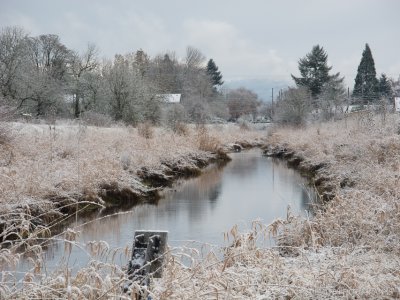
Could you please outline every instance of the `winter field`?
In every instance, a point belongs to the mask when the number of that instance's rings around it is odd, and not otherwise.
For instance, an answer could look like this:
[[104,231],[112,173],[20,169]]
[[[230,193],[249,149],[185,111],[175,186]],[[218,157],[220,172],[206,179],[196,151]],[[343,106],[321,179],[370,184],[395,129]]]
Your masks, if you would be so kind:
[[[400,193],[399,182],[400,160],[400,115],[376,116],[366,113],[352,115],[341,121],[312,125],[305,128],[277,128],[269,133],[268,145],[282,147],[304,159],[302,165],[323,165],[313,178],[316,184],[324,182],[334,196],[328,203],[316,204],[315,215],[309,219],[301,219],[288,213],[287,218],[268,225],[256,223],[246,232],[239,233],[235,227],[228,235],[233,246],[224,250],[224,258],[221,262],[212,253],[204,260],[194,260],[192,268],[183,268],[174,258],[169,261],[167,274],[155,290],[155,298],[166,299],[395,299],[400,298],[399,252],[400,213],[399,206]],[[256,245],[257,238],[263,240],[267,234],[277,236],[278,246],[272,249],[265,249]]]
[[[400,251],[400,210],[398,202],[400,195],[399,181],[400,161],[400,117],[396,115],[376,115],[362,113],[352,115],[340,121],[311,125],[304,128],[273,128],[268,131],[255,131],[223,126],[206,129],[208,143],[200,143],[202,134],[195,128],[189,128],[187,135],[181,136],[159,128],[154,129],[152,138],[142,137],[134,127],[99,128],[74,125],[56,125],[55,130],[46,125],[13,124],[15,135],[1,154],[6,158],[12,153],[9,164],[3,163],[1,180],[3,218],[12,215],[11,208],[20,201],[29,205],[36,203],[51,204],[43,198],[50,193],[69,193],[73,195],[96,189],[96,185],[105,180],[129,183],[130,174],[145,165],[157,167],[162,160],[206,150],[204,145],[220,145],[242,140],[252,141],[267,137],[267,146],[286,148],[304,160],[301,164],[322,165],[313,178],[317,186],[322,182],[333,197],[329,202],[316,204],[314,216],[307,219],[295,217],[288,211],[287,218],[263,225],[256,220],[246,232],[239,232],[235,226],[225,237],[232,246],[224,249],[193,248],[171,249],[165,257],[167,262],[162,279],[153,279],[149,293],[153,299],[395,299],[400,297],[400,262],[398,258]],[[26,234],[22,242],[32,258],[32,271],[26,274],[22,282],[16,282],[13,272],[2,271],[0,290],[1,298],[133,299],[140,286],[131,285],[131,294],[123,294],[121,288],[126,280],[125,267],[113,263],[113,258],[119,255],[129,255],[129,248],[110,249],[106,243],[99,241],[86,245],[75,244],[74,239],[77,233],[72,229],[56,238],[64,239],[67,254],[70,247],[81,247],[93,255],[93,261],[76,274],[70,274],[67,260],[55,274],[48,274],[41,258],[41,248],[34,242],[38,236],[37,232]],[[20,259],[15,247],[1,250],[0,261],[11,266]],[[262,248],[262,240],[271,234],[277,238],[279,244],[273,248]],[[108,263],[100,263],[97,258],[109,256]],[[26,223],[22,222],[20,230],[22,235]]]
[[[179,132],[164,128],[158,128],[143,124],[136,128],[118,125],[107,128],[89,126],[71,122],[57,122],[53,124],[30,124],[21,122],[1,123],[2,137],[0,157],[0,191],[0,202],[1,238],[3,247],[10,238],[17,240],[12,247],[2,249],[0,253],[0,263],[3,277],[0,286],[0,298],[23,298],[62,297],[66,292],[72,278],[68,274],[68,267],[60,268],[60,272],[68,277],[61,277],[46,273],[41,246],[51,235],[52,230],[66,219],[75,207],[80,210],[95,206],[101,207],[106,205],[99,195],[104,185],[112,186],[116,185],[120,191],[147,192],[146,188],[137,174],[142,168],[160,174],[166,169],[165,165],[196,171],[195,161],[209,161],[225,146],[235,142],[263,144],[267,131],[263,128],[253,129],[248,126],[224,125],[200,126],[180,124]],[[21,254],[32,255],[32,273],[25,274],[25,283],[32,281],[36,283],[26,289],[15,285],[19,276],[5,271],[14,268]],[[67,248],[71,246],[75,231],[71,230],[51,238],[65,239]],[[101,293],[96,288],[88,294],[84,291],[74,295],[78,297],[98,297]],[[53,284],[60,285],[59,280],[64,280],[65,286],[54,289]],[[91,247],[90,253],[94,250],[93,245],[75,245],[84,248]],[[37,278],[45,277],[43,284],[38,285]],[[102,274],[109,278],[113,273],[108,270]],[[108,254],[119,250],[109,249]],[[121,270],[124,266],[112,266]],[[105,245],[101,242],[95,245]]]
[[2,192],[0,196],[1,210],[6,211],[16,205],[24,204],[29,205],[45,200],[48,195],[72,196],[88,194],[96,192],[101,183],[117,182],[121,185],[129,185],[139,169],[145,166],[150,169],[158,167],[162,162],[171,161],[190,154],[203,154],[208,151],[215,152],[222,145],[245,140],[253,141],[258,140],[266,136],[265,131],[259,130],[246,130],[234,125],[217,125],[205,128],[199,129],[194,126],[185,126],[185,133],[177,134],[170,130],[162,128],[117,126],[108,128],[88,126],[73,124],[40,125],[21,123],[9,123],[10,141],[1,146],[0,164],[2,177],[0,188]]

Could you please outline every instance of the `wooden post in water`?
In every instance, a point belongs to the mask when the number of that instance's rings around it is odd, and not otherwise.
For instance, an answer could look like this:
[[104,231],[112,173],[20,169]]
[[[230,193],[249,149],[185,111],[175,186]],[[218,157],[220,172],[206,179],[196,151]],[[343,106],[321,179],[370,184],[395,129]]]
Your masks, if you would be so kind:
[[166,250],[168,231],[146,231],[142,230],[135,232],[134,240],[132,250],[132,256],[128,266],[128,275],[132,281],[137,281],[143,285],[149,285],[149,276],[153,276],[155,278],[161,278],[162,276],[164,257]]

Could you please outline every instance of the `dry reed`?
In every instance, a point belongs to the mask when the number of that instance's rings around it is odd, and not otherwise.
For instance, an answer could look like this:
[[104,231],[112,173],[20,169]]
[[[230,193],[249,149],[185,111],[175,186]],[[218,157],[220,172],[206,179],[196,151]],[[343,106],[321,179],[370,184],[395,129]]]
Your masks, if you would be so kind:
[[[184,247],[170,250],[166,258],[166,266],[163,279],[151,279],[151,286],[149,290],[134,284],[130,286],[130,294],[123,293],[123,287],[126,280],[125,270],[111,259],[106,263],[100,261],[99,256],[129,255],[127,248],[111,249],[103,242],[95,242],[85,245],[80,245],[74,241],[76,231],[70,230],[64,237],[66,248],[80,247],[93,254],[93,260],[76,274],[69,273],[68,265],[61,266],[54,274],[46,274],[43,270],[45,263],[41,258],[41,249],[33,241],[42,235],[46,237],[46,229],[35,224],[29,217],[21,218],[19,248],[23,244],[32,256],[32,268],[19,283],[10,268],[3,269],[0,287],[0,298],[54,298],[85,299],[113,298],[130,299],[144,289],[154,299],[391,299],[400,298],[400,245],[400,187],[400,136],[398,132],[400,121],[399,115],[387,115],[384,120],[379,116],[365,116],[353,115],[341,121],[312,125],[304,129],[276,128],[269,135],[269,144],[292,150],[308,164],[323,164],[324,168],[317,172],[317,179],[323,177],[333,186],[334,198],[316,209],[312,218],[299,218],[288,213],[286,219],[278,220],[268,226],[254,221],[248,230],[239,230],[236,226],[225,236],[230,238],[225,248],[214,248],[201,252],[198,247]],[[36,146],[26,148],[38,155],[38,160],[51,157],[58,170],[64,160],[80,158],[80,186],[96,189],[83,179],[97,177],[91,174],[99,167],[110,166],[113,171],[106,170],[103,178],[125,181],[125,171],[117,154],[123,152],[132,159],[127,169],[134,170],[139,165],[157,166],[161,160],[171,158],[169,152],[179,155],[199,150],[199,136],[193,128],[186,138],[157,128],[154,138],[146,141],[137,134],[136,129],[110,128],[107,136],[107,129],[93,138],[96,128],[85,128],[81,130],[80,145],[75,148],[63,138],[66,133],[56,127],[51,134],[46,127],[41,126],[37,141],[28,134],[26,138]],[[206,133],[224,143],[246,140],[250,141],[260,136],[258,132],[237,130],[222,127],[216,129],[208,128]],[[48,183],[36,188],[12,190],[12,183],[1,187],[11,195],[24,195],[30,191],[39,198],[42,194],[40,188],[57,188]],[[10,266],[15,265],[19,259],[14,247],[1,250],[0,261]],[[134,138],[135,146],[153,152],[152,156],[138,156],[124,141]],[[270,235],[276,236],[277,244],[271,248],[262,247],[264,241]],[[98,144],[98,161],[94,161],[87,148]],[[47,151],[35,151],[47,135]],[[24,147],[14,144],[16,156],[20,158]],[[70,146],[66,154],[59,156],[53,154],[66,149],[60,145]],[[99,159],[109,156],[114,158],[105,163]],[[45,178],[48,171],[37,174]],[[11,218],[14,212],[9,210],[7,217]],[[113,154],[104,153],[110,147]],[[91,163],[94,170],[86,170]],[[51,156],[49,142],[53,143]],[[32,132],[26,129],[22,128],[21,132]],[[155,140],[162,145],[158,149]],[[32,206],[33,200],[25,202]],[[24,166],[33,166],[25,161]],[[121,135],[117,140],[116,131]],[[69,190],[66,184],[63,189]]]
[[[0,251],[0,299],[54,299],[58,298],[77,299],[104,299],[108,298],[131,299],[137,294],[147,289],[134,284],[130,285],[128,293],[124,293],[123,288],[127,280],[125,266],[119,266],[113,259],[118,256],[129,256],[129,248],[109,249],[107,243],[101,241],[80,244],[76,241],[77,229],[69,229],[60,235],[52,236],[53,230],[69,216],[62,212],[70,206],[75,206],[79,210],[85,210],[87,205],[102,205],[101,199],[92,200],[97,197],[82,197],[86,195],[98,194],[102,184],[116,182],[121,186],[129,186],[139,181],[135,174],[143,167],[156,169],[163,163],[197,155],[207,157],[207,152],[226,144],[243,140],[260,142],[265,133],[261,131],[251,131],[244,134],[235,126],[207,127],[200,136],[195,128],[187,128],[184,136],[162,128],[153,128],[150,136],[135,128],[121,126],[106,128],[101,128],[77,124],[38,124],[6,123],[11,130],[18,133],[8,146],[0,145],[1,157],[5,157],[9,151],[12,155],[8,162],[0,165],[1,176],[0,185],[0,218],[1,222]],[[47,271],[43,254],[47,243],[53,240],[65,241],[65,256],[57,269],[51,272]],[[69,254],[74,246],[91,255],[91,262],[76,273],[71,272],[69,264]],[[22,257],[29,257],[30,270],[21,276],[15,269]],[[54,206],[59,199],[69,199],[64,206]],[[202,147],[209,139],[214,143],[212,148]]]

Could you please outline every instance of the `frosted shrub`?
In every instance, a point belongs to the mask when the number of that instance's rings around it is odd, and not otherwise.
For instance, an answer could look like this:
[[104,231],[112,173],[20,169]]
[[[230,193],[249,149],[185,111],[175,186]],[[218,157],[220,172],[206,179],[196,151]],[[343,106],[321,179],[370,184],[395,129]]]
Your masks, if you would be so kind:
[[220,144],[220,143],[217,138],[216,138],[212,136],[204,125],[200,125],[197,130],[197,139],[199,150],[205,151],[209,151],[213,152],[217,151]]
[[10,143],[9,142],[11,138],[11,130],[10,125],[9,125],[5,123],[0,123],[0,145],[4,145],[8,143]]
[[90,111],[86,111],[82,116],[82,120],[88,125],[102,127],[110,127],[113,122],[112,118],[110,116],[103,114],[95,112]]
[[3,100],[0,98],[0,145],[3,145],[9,143],[11,139],[12,135],[11,125],[5,122],[8,120],[12,117],[13,114],[11,108],[4,105],[2,105]]
[[124,170],[128,170],[131,164],[131,159],[129,155],[129,153],[126,153],[126,152],[122,154],[120,159],[121,161],[122,166]]
[[152,126],[151,122],[147,121],[143,123],[141,123],[137,126],[138,132],[139,135],[144,138],[149,139],[153,138],[154,132],[153,126]]

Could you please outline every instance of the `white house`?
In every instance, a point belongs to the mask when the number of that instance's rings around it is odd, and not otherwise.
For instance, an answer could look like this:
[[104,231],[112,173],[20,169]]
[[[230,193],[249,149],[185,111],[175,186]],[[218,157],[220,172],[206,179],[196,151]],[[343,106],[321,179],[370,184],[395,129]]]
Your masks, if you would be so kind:
[[400,112],[400,97],[396,97],[394,98],[395,106],[395,112]]
[[181,94],[159,94],[156,96],[162,98],[165,103],[180,103],[181,101]]

